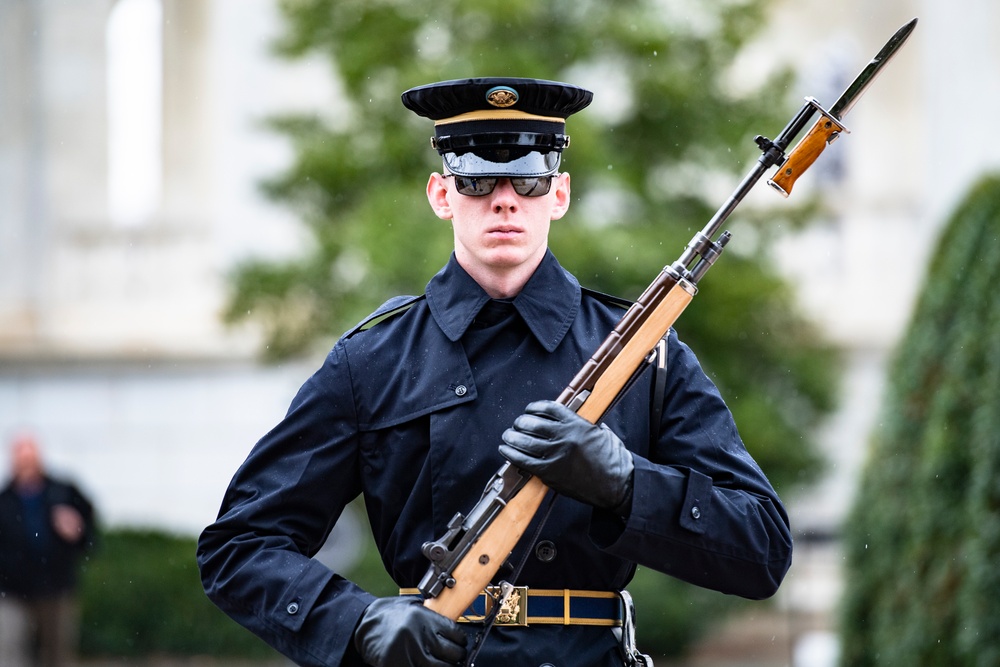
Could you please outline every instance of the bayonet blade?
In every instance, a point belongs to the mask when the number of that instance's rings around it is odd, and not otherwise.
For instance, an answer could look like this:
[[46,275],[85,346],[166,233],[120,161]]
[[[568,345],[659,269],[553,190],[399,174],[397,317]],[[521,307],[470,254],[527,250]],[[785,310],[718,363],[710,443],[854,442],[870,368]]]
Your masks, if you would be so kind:
[[830,109],[830,114],[839,119],[843,119],[896,54],[915,28],[918,19],[914,18],[896,31],[893,35],[846,89]]
[[819,110],[821,116],[805,136],[787,156],[775,175],[768,183],[777,191],[786,197],[791,193],[792,187],[796,181],[814,162],[828,145],[848,129],[840,122],[898,52],[916,26],[917,19],[915,18],[899,29],[895,33],[848,87],[829,111],[825,110],[812,98],[807,98],[807,102]]

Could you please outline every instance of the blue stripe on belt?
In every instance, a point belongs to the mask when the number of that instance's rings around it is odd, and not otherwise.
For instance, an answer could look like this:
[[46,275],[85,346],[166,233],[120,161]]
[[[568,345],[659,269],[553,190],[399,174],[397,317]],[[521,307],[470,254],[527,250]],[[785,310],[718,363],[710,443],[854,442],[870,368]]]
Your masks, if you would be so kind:
[[[581,625],[612,627],[621,625],[621,598],[616,592],[561,589],[533,589],[516,586],[506,605],[502,606],[495,622],[499,625],[520,626],[538,624]],[[477,597],[465,614],[458,621],[463,622],[482,622],[487,612],[492,609],[492,600],[499,595],[498,589],[492,587],[489,592],[484,592]],[[401,589],[400,595],[420,594],[417,589]]]

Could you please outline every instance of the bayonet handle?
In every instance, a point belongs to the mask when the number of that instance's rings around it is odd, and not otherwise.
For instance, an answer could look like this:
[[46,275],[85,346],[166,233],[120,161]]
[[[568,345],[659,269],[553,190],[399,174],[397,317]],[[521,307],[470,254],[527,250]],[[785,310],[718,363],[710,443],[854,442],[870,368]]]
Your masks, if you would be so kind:
[[833,142],[841,133],[847,131],[846,127],[833,116],[824,113],[794,148],[779,168],[774,177],[767,183],[785,197],[789,196],[796,181],[816,160],[829,144]]

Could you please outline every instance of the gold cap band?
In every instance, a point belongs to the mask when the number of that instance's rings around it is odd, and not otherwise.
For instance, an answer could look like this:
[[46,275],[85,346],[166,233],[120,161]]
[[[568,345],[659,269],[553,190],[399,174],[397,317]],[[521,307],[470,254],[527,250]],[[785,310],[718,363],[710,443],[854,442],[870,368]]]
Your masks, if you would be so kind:
[[490,110],[478,110],[465,113],[452,117],[436,121],[435,126],[468,121],[501,120],[532,120],[550,122],[565,124],[565,119],[560,117],[550,117],[525,113],[526,112],[509,109],[492,109]]

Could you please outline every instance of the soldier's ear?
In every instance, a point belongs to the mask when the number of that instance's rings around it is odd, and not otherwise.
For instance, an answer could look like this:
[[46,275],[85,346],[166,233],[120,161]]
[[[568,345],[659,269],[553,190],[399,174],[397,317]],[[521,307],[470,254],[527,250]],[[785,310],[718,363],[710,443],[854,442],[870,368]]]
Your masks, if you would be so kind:
[[430,174],[426,189],[427,198],[430,205],[435,214],[442,220],[449,220],[453,218],[453,213],[450,205],[449,196],[449,190],[446,177],[437,172]]
[[571,200],[570,174],[565,172],[555,177],[553,184],[555,202],[550,216],[551,220],[557,220],[563,217],[567,213]]

